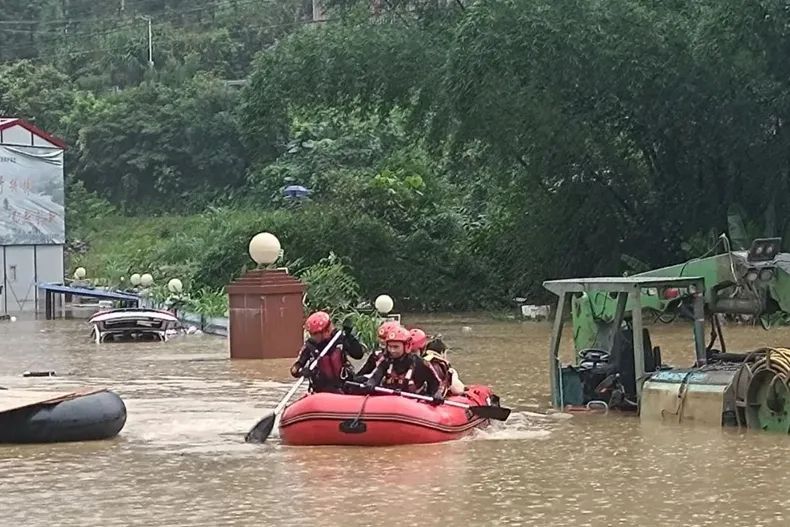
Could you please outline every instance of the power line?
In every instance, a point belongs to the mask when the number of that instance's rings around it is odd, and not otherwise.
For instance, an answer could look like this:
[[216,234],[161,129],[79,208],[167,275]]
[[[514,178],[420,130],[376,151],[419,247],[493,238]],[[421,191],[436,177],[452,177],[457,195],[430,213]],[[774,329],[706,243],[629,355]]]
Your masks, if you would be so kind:
[[[295,8],[295,4],[273,0],[222,0],[213,5],[201,7],[170,14],[171,16],[204,11],[224,6],[227,7],[248,5],[265,3],[270,4],[279,4],[282,9],[282,14],[286,14],[286,9]],[[53,57],[60,58],[71,58],[105,52],[111,53],[119,51],[117,47],[93,46],[89,50],[73,50],[69,51],[57,50],[47,57],[28,57],[27,60],[50,62]],[[245,24],[244,29],[268,30],[341,21],[343,17],[329,18],[318,20],[296,18],[292,21],[283,23],[259,25],[251,24]],[[137,21],[126,16],[123,23],[113,28],[109,28],[99,31],[57,34],[57,36],[66,37],[66,40],[83,37],[87,39],[94,37],[114,34],[137,25]],[[28,45],[14,47],[5,46],[1,51],[25,51],[30,49]],[[371,13],[367,19],[377,19],[381,16]],[[156,20],[167,22],[172,21],[160,16]],[[46,35],[55,35],[54,32],[49,31],[42,34]],[[153,60],[149,52],[149,63]]]
[[[52,58],[64,58],[62,57],[73,58],[98,53],[105,52],[109,53],[118,51],[118,48],[99,46],[95,46],[88,50],[60,51],[48,57],[38,57],[27,59],[32,61],[47,62],[51,62]],[[315,21],[309,20],[288,22],[290,23],[263,25],[247,25],[246,28],[253,29],[278,29],[288,27],[293,27],[303,25],[310,25],[338,21],[341,19],[327,19],[320,21]]]
[[[78,32],[64,32],[60,29],[43,31],[39,30],[9,30],[0,28],[0,33],[6,32],[21,33],[35,36],[44,37],[44,44],[49,40],[75,40],[82,39],[89,40],[94,37],[98,37],[122,32],[138,25],[136,20],[127,16],[122,19],[108,18],[102,21],[115,20],[122,22],[114,27],[97,30]],[[281,4],[283,14],[289,9],[296,5],[270,0],[222,0],[210,6],[206,6],[170,13],[166,16],[157,16],[157,22],[172,22],[183,17],[181,15],[241,6],[247,6],[255,4],[267,4],[272,5]],[[23,44],[18,46],[6,46],[2,47],[3,52],[15,54],[30,50],[30,44]],[[95,22],[99,22],[103,19],[90,19]],[[291,25],[290,22],[281,26]],[[96,51],[95,46],[90,52]]]
[[101,30],[81,31],[63,31],[67,28],[63,28],[44,30],[30,30],[10,29],[0,28],[0,34],[6,33],[30,35],[31,36],[65,36],[72,37],[89,36],[105,34],[138,24],[134,19],[127,19],[122,23],[117,25],[113,28],[106,28]]
[[[118,22],[126,20],[133,15],[118,15],[107,17],[95,16],[82,18],[64,17],[58,20],[0,20],[0,25],[13,25],[20,24],[46,26],[58,25],[65,26],[77,23],[88,22]],[[161,14],[167,13],[180,15],[200,12],[220,8],[234,8],[238,6],[248,6],[254,4],[271,4],[280,3],[287,4],[287,2],[272,0],[218,0],[210,4],[195,8],[174,10],[166,7]],[[142,4],[156,0],[141,0],[138,4]],[[124,11],[131,11],[126,5]],[[85,13],[92,8],[87,7]],[[124,0],[128,3],[131,0]]]

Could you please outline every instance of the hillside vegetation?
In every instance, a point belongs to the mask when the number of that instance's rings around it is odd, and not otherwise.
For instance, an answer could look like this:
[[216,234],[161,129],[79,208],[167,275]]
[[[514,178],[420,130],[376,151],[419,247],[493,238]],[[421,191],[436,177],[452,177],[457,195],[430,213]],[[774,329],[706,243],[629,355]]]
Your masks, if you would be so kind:
[[[789,228],[790,11],[777,2],[611,0],[607,1],[508,0],[492,2],[394,0],[376,3],[336,0],[327,6],[327,22],[313,23],[309,4],[282,0],[123,0],[96,3],[85,0],[7,1],[0,8],[0,113],[27,118],[67,140],[68,222],[73,264],[84,264],[92,275],[121,276],[148,270],[158,278],[177,276],[196,289],[220,287],[247,266],[246,244],[253,234],[266,229],[280,236],[289,265],[298,272],[333,253],[345,264],[366,298],[387,291],[409,309],[467,309],[508,305],[514,296],[545,297],[541,282],[547,278],[608,274],[677,262],[705,251],[719,233],[737,229],[747,235],[785,235]],[[281,189],[294,183],[311,189],[310,200],[286,200]],[[148,60],[148,21],[152,19],[152,65]]]

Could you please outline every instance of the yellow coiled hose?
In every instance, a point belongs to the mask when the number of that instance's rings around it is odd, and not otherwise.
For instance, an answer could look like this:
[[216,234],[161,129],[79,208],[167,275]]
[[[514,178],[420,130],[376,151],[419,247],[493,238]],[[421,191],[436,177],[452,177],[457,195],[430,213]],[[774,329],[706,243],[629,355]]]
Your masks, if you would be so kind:
[[772,348],[764,348],[753,353],[758,353],[762,352],[766,355],[755,361],[751,368],[753,374],[765,370],[769,370],[786,378],[790,375],[790,349],[786,348]]
[[[763,423],[760,422],[759,412],[762,402],[755,399],[758,390],[765,381],[767,376],[772,376],[768,386],[768,393],[778,394],[777,383],[782,385],[781,390],[790,395],[790,349],[769,347],[756,350],[749,354],[746,358],[734,381],[737,391],[736,398],[743,402],[745,423],[742,422],[742,416],[737,414],[738,426],[746,425],[750,428],[763,428]],[[771,411],[778,412],[777,408],[770,408],[770,401],[766,401]]]

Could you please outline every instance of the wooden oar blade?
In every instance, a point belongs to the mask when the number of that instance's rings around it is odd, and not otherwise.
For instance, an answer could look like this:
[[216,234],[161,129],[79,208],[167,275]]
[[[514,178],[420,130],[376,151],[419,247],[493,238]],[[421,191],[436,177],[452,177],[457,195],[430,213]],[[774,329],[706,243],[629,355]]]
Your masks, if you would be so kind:
[[497,406],[470,406],[469,409],[474,415],[487,419],[506,421],[511,412],[511,409]]
[[245,437],[245,442],[252,443],[264,443],[271,433],[275,424],[276,416],[273,412],[262,419],[249,431]]

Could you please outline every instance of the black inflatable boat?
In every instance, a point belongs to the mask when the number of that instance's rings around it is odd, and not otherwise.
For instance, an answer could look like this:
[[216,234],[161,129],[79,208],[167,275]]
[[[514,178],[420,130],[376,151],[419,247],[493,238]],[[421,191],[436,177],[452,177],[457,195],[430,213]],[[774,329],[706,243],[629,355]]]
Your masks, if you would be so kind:
[[[31,397],[25,402],[26,393],[22,393],[20,407],[0,412],[0,443],[43,443],[100,440],[115,437],[125,425],[126,417],[126,407],[120,397],[112,391],[101,389],[81,393],[77,392],[35,402],[35,396]],[[0,391],[0,402],[10,391]],[[12,407],[16,403],[12,402],[5,407]]]

